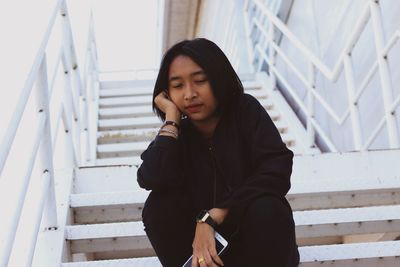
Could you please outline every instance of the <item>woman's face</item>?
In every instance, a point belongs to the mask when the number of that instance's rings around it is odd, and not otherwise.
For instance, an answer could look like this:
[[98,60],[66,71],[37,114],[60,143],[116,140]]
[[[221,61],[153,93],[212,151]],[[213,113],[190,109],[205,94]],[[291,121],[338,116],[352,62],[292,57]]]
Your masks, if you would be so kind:
[[203,69],[188,56],[180,55],[175,58],[172,62],[169,69],[169,82],[168,89],[170,98],[182,113],[186,114],[190,120],[200,122],[205,122],[212,117],[217,107],[217,100],[214,95],[207,77]]

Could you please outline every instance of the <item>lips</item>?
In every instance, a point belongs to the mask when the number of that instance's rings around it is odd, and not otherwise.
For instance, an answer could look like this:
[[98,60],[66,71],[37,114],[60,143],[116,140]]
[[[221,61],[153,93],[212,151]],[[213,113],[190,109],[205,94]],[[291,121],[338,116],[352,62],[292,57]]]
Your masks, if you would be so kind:
[[193,105],[190,105],[185,108],[187,110],[192,113],[195,112],[197,112],[200,108],[202,105],[203,104],[197,104]]

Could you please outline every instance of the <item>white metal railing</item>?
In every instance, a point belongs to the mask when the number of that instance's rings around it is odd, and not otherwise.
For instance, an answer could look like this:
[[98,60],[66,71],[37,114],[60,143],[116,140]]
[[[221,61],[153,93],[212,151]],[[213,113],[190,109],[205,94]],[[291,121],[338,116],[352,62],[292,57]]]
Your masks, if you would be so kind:
[[[308,146],[313,148],[315,141],[316,132],[327,145],[329,150],[334,152],[338,150],[333,142],[328,136],[314,116],[314,102],[318,101],[335,122],[341,126],[350,115],[352,126],[354,150],[367,150],[386,123],[390,148],[399,148],[400,144],[396,121],[395,112],[400,103],[400,95],[395,100],[392,93],[391,75],[387,60],[389,52],[400,39],[400,31],[396,31],[386,44],[384,41],[381,10],[378,1],[368,0],[338,60],[332,69],[322,62],[307,46],[303,44],[275,14],[273,8],[265,5],[263,0],[247,0],[244,6],[244,11],[249,39],[255,30],[261,37],[254,42],[254,47],[251,52],[253,59],[258,59],[256,70],[260,71],[264,62],[268,65],[269,74],[275,87],[278,80],[286,89],[305,114],[307,121],[306,125],[308,137]],[[358,105],[358,101],[377,70],[379,71],[384,105],[384,116],[376,126],[369,137],[364,141],[362,136],[360,115]],[[358,89],[355,84],[352,62],[352,52],[369,20],[372,23],[376,48],[377,59],[371,67]],[[348,103],[347,108],[343,115],[339,116],[323,97],[315,89],[315,77],[318,72],[332,83],[336,82],[342,71],[344,71],[348,96]],[[286,55],[277,42],[276,33],[281,33],[301,54],[308,61],[308,75],[304,75]],[[276,66],[278,56],[304,85],[307,91],[306,103],[297,95],[292,85]],[[254,13],[255,9],[259,13]],[[253,16],[248,15],[252,12]]]
[[[35,87],[36,96],[37,120],[35,128],[33,132],[34,138],[30,149],[26,151],[30,156],[17,194],[18,202],[12,204],[14,208],[7,211],[1,218],[0,255],[0,267],[7,266],[15,240],[17,230],[28,189],[37,159],[38,161],[41,179],[34,179],[37,183],[39,180],[42,184],[35,188],[40,188],[40,195],[33,206],[35,211],[34,218],[29,218],[34,227],[27,241],[30,245],[29,251],[20,256],[25,266],[31,266],[38,234],[40,228],[50,231],[58,228],[61,224],[57,220],[54,181],[54,153],[61,121],[62,121],[66,140],[70,144],[65,152],[68,167],[78,166],[82,163],[81,156],[86,149],[86,160],[90,159],[91,151],[88,117],[89,112],[88,93],[94,97],[93,86],[96,82],[97,58],[92,27],[89,33],[88,52],[87,54],[83,85],[80,77],[72,35],[71,26],[65,0],[58,0],[56,4],[43,39],[23,88],[1,145],[0,156],[0,174],[2,174],[12,148],[17,130],[21,127],[21,120],[24,115],[26,105],[31,96],[32,87]],[[55,32],[54,26],[57,20],[61,25],[62,42],[59,48],[55,66],[50,81],[48,81],[47,54],[50,36]],[[51,115],[50,104],[56,90],[63,90],[63,98],[56,110],[55,122],[51,122]],[[9,184],[3,183],[4,179],[0,178],[1,188],[5,193]],[[63,86],[56,86],[55,80],[64,78]],[[64,71],[58,71],[61,63]],[[86,134],[86,140],[80,138]]]

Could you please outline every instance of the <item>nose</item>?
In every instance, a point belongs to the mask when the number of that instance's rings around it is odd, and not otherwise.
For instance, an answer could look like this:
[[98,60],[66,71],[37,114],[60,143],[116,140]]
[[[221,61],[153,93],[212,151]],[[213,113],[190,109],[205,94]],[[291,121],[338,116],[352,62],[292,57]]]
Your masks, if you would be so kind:
[[190,100],[196,97],[197,95],[197,94],[193,87],[189,82],[185,87],[184,96],[184,100]]

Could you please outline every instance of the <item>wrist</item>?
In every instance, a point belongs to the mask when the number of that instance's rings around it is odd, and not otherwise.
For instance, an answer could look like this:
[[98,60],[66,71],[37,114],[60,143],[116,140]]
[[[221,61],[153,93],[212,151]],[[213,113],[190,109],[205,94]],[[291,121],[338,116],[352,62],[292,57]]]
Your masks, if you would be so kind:
[[227,208],[214,208],[210,210],[209,209],[209,213],[212,218],[216,223],[218,225],[222,224],[226,217],[229,211]]
[[217,224],[213,219],[210,214],[207,210],[203,210],[197,215],[196,220],[198,224],[207,224],[213,228],[214,228],[218,225]]
[[181,115],[180,111],[176,108],[170,108],[166,110],[166,120],[169,121],[173,121],[179,124],[181,116]]

